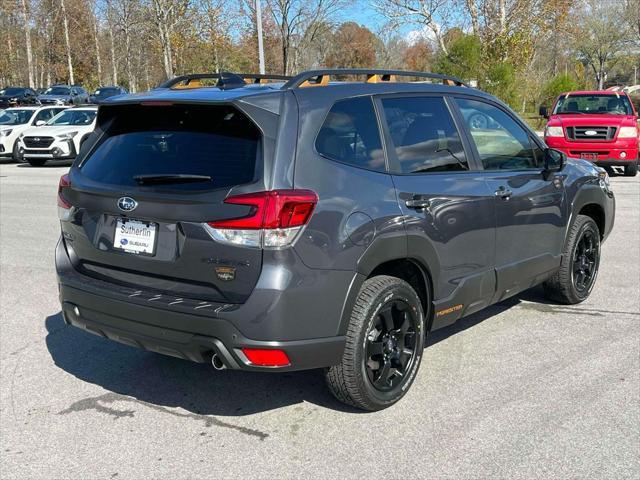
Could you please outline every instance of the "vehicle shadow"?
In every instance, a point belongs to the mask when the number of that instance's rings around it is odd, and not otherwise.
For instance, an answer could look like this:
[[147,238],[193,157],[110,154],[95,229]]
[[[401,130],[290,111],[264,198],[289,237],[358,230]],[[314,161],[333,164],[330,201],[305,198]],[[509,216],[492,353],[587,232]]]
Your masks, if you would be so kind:
[[[209,364],[199,364],[142,350],[99,337],[77,328],[66,326],[60,312],[46,318],[45,325],[47,330],[46,345],[56,366],[84,381],[95,384],[118,395],[132,398],[149,406],[160,407],[179,407],[195,415],[242,416],[306,402],[326,408],[352,413],[363,413],[336,400],[326,388],[321,370],[283,373],[259,373],[235,371],[215,371]],[[519,300],[515,297],[465,318],[450,326],[429,334],[426,348],[450,337],[518,304]],[[95,398],[75,403],[80,404],[95,402]],[[95,404],[94,408],[105,409]]]
[[22,164],[22,162],[17,164],[17,168],[26,168],[41,169],[46,168],[65,167],[69,167],[73,164],[73,160],[48,160],[44,165],[40,166],[33,166],[27,162]]

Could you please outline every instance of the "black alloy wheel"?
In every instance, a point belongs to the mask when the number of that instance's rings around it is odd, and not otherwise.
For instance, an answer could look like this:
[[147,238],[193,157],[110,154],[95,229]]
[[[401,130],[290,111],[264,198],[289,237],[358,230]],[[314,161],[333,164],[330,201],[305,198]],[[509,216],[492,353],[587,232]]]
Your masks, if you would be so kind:
[[415,379],[422,359],[425,340],[425,314],[422,306],[430,304],[430,286],[425,287],[423,300],[409,283],[400,278],[386,275],[370,277],[363,283],[351,312],[350,322],[346,334],[346,344],[341,362],[328,368],[325,373],[327,384],[337,399],[352,406],[370,411],[382,410],[398,402],[406,393]]
[[563,304],[577,304],[588,298],[595,284],[599,267],[600,257],[601,233],[593,218],[585,215],[579,214],[569,230],[565,243],[559,268],[544,284],[544,290],[549,298]]
[[382,306],[375,317],[370,330],[366,338],[366,354],[363,358],[367,377],[375,389],[384,392],[390,391],[398,387],[404,377],[410,372],[416,357],[416,337],[417,321],[410,307],[403,299],[393,299]]
[[596,237],[597,233],[589,229],[584,231],[576,244],[572,259],[572,281],[575,288],[580,294],[587,292],[591,289],[596,278],[599,264],[599,238]]

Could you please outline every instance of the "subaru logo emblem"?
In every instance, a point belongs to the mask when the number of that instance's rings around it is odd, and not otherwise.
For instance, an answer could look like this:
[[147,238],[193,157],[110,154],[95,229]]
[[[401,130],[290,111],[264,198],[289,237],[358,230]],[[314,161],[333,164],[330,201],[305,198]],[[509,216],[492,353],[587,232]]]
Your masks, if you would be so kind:
[[121,197],[118,201],[117,203],[119,208],[123,211],[130,212],[128,211],[133,211],[138,205],[138,204],[133,198],[127,197]]

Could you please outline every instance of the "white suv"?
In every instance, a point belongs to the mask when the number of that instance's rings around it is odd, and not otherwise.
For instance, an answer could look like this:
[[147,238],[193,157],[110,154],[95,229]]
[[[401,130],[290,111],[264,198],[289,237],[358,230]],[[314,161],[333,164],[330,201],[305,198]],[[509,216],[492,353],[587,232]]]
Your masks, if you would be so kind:
[[45,126],[34,129],[29,129],[23,132],[19,139],[19,155],[33,166],[43,166],[47,160],[56,159],[74,159],[79,151],[83,142],[95,127],[97,111],[97,107],[73,107],[62,112],[50,120]]
[[39,127],[43,125],[68,107],[62,106],[49,106],[43,107],[33,106],[10,108],[4,110],[0,110],[0,159],[4,159],[11,158],[16,161],[20,160],[18,145],[18,139],[23,132],[34,127]]

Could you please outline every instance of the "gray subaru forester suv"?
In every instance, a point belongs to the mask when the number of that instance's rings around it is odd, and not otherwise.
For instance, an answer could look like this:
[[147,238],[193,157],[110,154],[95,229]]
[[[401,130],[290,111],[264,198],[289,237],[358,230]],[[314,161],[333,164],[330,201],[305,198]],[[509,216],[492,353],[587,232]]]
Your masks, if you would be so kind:
[[100,106],[96,128],[59,186],[58,205],[62,234],[55,253],[60,295],[65,323],[125,344],[198,362],[212,362],[214,368],[272,372],[322,368],[332,391],[339,400],[366,410],[380,410],[400,400],[417,376],[427,333],[541,283],[552,300],[569,305],[588,298],[597,277],[601,245],[614,224],[614,198],[605,172],[587,162],[567,160],[562,153],[550,149],[502,102],[451,77],[431,73],[378,70],[315,70],[290,78],[268,75],[206,74],[178,77],[147,93],[119,97]]

